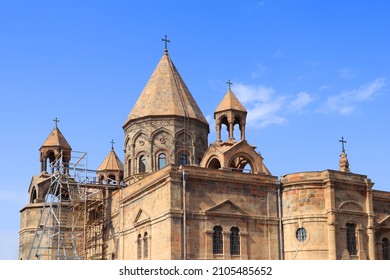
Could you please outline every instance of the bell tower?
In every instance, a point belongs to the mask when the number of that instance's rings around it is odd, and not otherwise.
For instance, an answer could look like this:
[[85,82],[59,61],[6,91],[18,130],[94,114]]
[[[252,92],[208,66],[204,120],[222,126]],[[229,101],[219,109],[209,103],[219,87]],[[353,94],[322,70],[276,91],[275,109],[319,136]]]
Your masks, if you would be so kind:
[[62,162],[65,168],[69,167],[69,163],[71,159],[71,148],[69,144],[63,135],[58,127],[59,120],[56,117],[53,121],[55,122],[55,126],[47,138],[44,142],[39,150],[40,152],[41,172],[46,172],[50,173],[51,170],[48,170],[49,166],[62,156]]
[[228,90],[226,94],[218,106],[214,113],[214,117],[216,124],[217,142],[224,142],[221,138],[221,131],[222,125],[226,125],[227,127],[229,137],[230,138],[226,140],[232,142],[238,141],[234,137],[234,127],[237,123],[241,132],[241,136],[239,140],[245,140],[245,131],[247,111],[246,110],[234,94],[231,89],[232,84],[229,79],[228,83]]

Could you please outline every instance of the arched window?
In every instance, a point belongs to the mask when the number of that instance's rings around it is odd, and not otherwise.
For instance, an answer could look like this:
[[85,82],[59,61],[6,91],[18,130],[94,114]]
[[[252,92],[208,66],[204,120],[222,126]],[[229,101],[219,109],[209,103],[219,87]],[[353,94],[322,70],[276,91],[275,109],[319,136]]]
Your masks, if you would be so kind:
[[216,158],[215,158],[211,160],[208,166],[208,168],[214,169],[218,169],[222,167],[221,166],[220,161]]
[[117,184],[116,183],[116,179],[115,175],[110,174],[108,177],[108,184],[113,185]]
[[382,241],[382,248],[383,260],[390,260],[390,243],[388,238],[383,238]]
[[220,226],[215,226],[213,229],[213,254],[223,254],[223,244],[222,227]]
[[146,231],[144,234],[144,259],[147,259],[148,257],[148,234]]
[[188,164],[188,157],[186,153],[181,153],[179,156],[179,165],[183,165],[183,166]]
[[165,167],[166,165],[166,155],[164,153],[160,153],[158,156],[158,169],[161,169]]
[[34,187],[31,194],[31,198],[30,203],[35,203],[35,201],[37,198],[37,192],[35,187]]
[[142,259],[142,238],[141,234],[139,234],[137,240],[137,259],[140,259],[138,260]]
[[350,255],[355,255],[357,254],[356,243],[356,224],[351,223],[347,223],[346,226],[347,230],[346,230],[347,248],[348,251]]
[[230,231],[230,251],[231,255],[240,255],[240,243],[239,228],[237,227],[232,227]]
[[141,157],[140,155],[139,162],[139,173],[145,173],[146,171],[146,159],[144,155],[142,155]]

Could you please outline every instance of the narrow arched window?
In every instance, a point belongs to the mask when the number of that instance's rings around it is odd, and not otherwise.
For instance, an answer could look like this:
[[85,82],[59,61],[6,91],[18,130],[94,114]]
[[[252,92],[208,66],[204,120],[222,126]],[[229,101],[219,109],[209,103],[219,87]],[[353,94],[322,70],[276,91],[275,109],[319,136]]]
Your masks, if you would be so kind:
[[355,255],[357,254],[356,243],[356,224],[351,223],[347,223],[346,226],[346,233],[347,245],[347,249],[350,255]]
[[187,154],[183,153],[182,152],[179,156],[179,165],[183,165],[183,166],[188,164],[188,158]]
[[141,234],[139,234],[137,240],[137,259],[140,259],[138,260],[142,259],[142,238]]
[[215,226],[213,229],[213,254],[223,254],[223,242],[222,227],[220,226]]
[[139,162],[139,173],[145,173],[146,171],[146,159],[144,155],[142,155],[141,157],[140,155]]
[[240,243],[239,228],[237,227],[232,227],[230,231],[230,251],[231,255],[240,255]]
[[382,241],[382,248],[383,260],[390,260],[390,243],[388,238],[383,238]]
[[148,257],[148,234],[146,231],[144,234],[144,259],[147,259]]
[[166,165],[166,155],[164,153],[160,153],[158,156],[158,169],[161,169],[165,167]]
[[34,187],[31,194],[31,198],[30,203],[34,203],[37,201],[35,201],[37,198],[37,192],[35,187]]

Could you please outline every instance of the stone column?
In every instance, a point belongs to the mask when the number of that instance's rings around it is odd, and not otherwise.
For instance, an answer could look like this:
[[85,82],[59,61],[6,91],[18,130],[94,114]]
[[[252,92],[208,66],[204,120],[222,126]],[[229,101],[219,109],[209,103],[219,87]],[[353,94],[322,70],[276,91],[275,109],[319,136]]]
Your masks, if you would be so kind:
[[234,132],[234,122],[229,122],[229,140],[234,140],[234,135],[233,130]]
[[241,134],[241,140],[245,140],[245,124],[243,124],[240,126]]
[[366,179],[366,189],[367,187],[366,196],[366,209],[368,216],[368,224],[367,228],[368,242],[368,257],[371,261],[376,259],[375,248],[375,232],[374,221],[375,215],[373,210],[372,197],[372,188],[374,184],[372,183],[370,179]]
[[216,142],[222,142],[221,137],[221,126],[220,122],[217,122],[216,125],[216,133],[217,137]]
[[240,232],[239,237],[240,235],[240,255],[241,259],[246,260],[248,259],[248,233],[246,232]]
[[206,260],[215,258],[213,256],[213,247],[212,249],[213,243],[213,230],[205,230],[205,258]]
[[328,240],[329,260],[336,260],[337,258],[336,234],[336,229],[337,225],[336,218],[335,204],[334,191],[334,186],[329,180],[327,183],[326,181],[325,196],[325,206],[327,213],[327,220]]

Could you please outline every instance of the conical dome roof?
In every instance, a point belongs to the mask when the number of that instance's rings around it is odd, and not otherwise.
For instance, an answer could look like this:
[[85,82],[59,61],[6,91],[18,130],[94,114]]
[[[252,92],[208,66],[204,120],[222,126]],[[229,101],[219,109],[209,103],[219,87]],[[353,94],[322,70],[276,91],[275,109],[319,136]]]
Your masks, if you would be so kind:
[[57,126],[56,125],[47,138],[44,142],[41,147],[58,147],[67,149],[71,150],[71,148],[69,144]]
[[123,164],[119,158],[116,154],[113,148],[111,150],[107,156],[98,168],[97,170],[100,171],[124,171]]
[[230,88],[229,88],[226,94],[220,103],[215,111],[215,113],[220,112],[231,110],[234,110],[243,112],[247,112],[243,105],[241,103],[235,95],[231,90]]
[[182,116],[197,120],[206,124],[208,124],[205,118],[193,97],[170,58],[166,49],[163,55],[141,94],[129,115],[124,125],[125,126],[129,121],[145,117],[156,116]]

